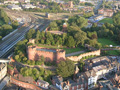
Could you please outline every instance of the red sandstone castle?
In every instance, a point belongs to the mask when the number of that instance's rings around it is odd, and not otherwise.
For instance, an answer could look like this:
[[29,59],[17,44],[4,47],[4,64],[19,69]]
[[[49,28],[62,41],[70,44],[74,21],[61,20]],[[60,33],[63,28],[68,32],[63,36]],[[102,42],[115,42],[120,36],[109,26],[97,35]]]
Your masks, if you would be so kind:
[[[44,56],[47,62],[48,61],[54,61],[58,63],[60,60],[65,60],[65,51],[62,49],[51,49],[42,47],[34,46],[28,46],[27,51],[28,55],[28,59],[31,60],[39,60],[40,58],[40,56]],[[34,43],[34,40],[29,40],[30,43]]]

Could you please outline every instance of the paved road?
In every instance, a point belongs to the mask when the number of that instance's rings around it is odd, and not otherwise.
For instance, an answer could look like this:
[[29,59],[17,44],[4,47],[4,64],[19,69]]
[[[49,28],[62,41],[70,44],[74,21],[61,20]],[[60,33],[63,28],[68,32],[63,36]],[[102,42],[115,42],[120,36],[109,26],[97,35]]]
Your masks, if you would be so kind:
[[80,51],[76,52],[64,55],[67,57],[79,54],[86,52],[87,51]]
[[99,9],[103,2],[103,0],[102,0],[100,1],[99,1],[97,6],[95,7],[94,12],[95,13],[96,13],[98,9]]

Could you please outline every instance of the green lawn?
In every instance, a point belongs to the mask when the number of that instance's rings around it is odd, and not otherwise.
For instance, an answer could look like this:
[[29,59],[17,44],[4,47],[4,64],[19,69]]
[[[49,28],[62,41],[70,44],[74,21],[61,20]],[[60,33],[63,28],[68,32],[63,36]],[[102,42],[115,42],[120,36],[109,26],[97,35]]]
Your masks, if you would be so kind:
[[[80,51],[84,49],[80,48],[66,48],[64,47],[59,49],[64,49],[66,51],[66,55],[67,54]],[[59,47],[55,46],[47,45],[38,44],[38,46],[48,48],[52,48],[57,49]]]
[[105,19],[98,21],[101,23],[108,23],[113,24],[113,22],[112,18],[103,18]]
[[[66,55],[67,54],[75,52],[82,51],[84,49],[80,48],[62,48],[66,51]],[[80,54],[79,53],[79,55],[80,55]]]
[[116,46],[117,44],[109,39],[102,38],[98,38],[98,42],[102,44],[102,46],[107,45],[111,45]]
[[116,50],[110,50],[112,51],[107,51],[107,54],[110,55],[118,55],[116,56],[120,55],[120,51]]

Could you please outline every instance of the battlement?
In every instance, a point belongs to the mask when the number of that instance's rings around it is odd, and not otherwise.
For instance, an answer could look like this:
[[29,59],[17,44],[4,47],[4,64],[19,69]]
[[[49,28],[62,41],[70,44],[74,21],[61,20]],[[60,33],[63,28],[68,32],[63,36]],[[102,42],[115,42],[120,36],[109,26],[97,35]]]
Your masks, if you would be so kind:
[[78,56],[74,56],[66,57],[69,59],[73,61],[78,61],[84,57],[94,55],[99,56],[101,52],[100,49],[98,50],[89,52],[81,54]]
[[40,55],[41,56],[43,56],[48,59],[50,60],[48,61],[56,61],[61,59],[65,59],[65,50],[61,49],[54,49],[41,47],[35,46],[28,46],[27,53],[28,51],[28,59],[31,60],[39,60]]

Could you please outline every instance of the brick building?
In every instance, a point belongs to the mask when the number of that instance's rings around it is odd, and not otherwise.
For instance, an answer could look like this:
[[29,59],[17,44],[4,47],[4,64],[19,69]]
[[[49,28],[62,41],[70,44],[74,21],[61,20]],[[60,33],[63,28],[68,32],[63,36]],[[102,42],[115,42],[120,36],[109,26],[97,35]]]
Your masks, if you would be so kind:
[[[48,61],[55,61],[57,63],[61,60],[65,60],[65,50],[61,49],[53,49],[47,48],[36,46],[28,46],[27,51],[28,55],[28,59],[31,60],[39,60],[41,56],[44,56],[47,62]],[[34,42],[33,38],[32,40],[29,40],[29,42],[34,43]]]
[[111,9],[106,9],[102,8],[98,10],[98,14],[101,14],[107,17],[112,17],[114,13],[115,12]]

